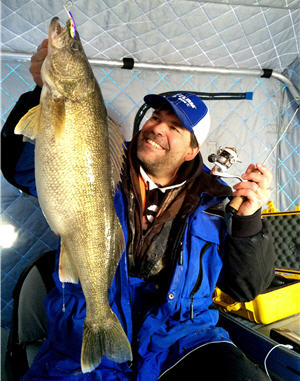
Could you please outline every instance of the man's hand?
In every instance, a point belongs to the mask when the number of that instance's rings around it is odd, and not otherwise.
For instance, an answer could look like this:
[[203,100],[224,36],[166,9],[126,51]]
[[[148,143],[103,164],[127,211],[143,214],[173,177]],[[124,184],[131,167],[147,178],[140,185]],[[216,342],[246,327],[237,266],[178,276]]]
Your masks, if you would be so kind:
[[42,43],[38,46],[37,51],[31,58],[31,60],[30,71],[36,84],[42,88],[43,84],[41,76],[41,68],[45,58],[47,56],[48,50],[48,39],[46,39],[42,41]]
[[270,194],[270,186],[272,179],[272,173],[265,165],[261,164],[253,165],[255,164],[250,164],[246,171],[242,176],[245,181],[239,183],[233,186],[235,190],[233,194],[235,196],[240,196],[245,197],[245,199],[237,212],[238,215],[243,216],[252,215],[265,204],[269,200]]

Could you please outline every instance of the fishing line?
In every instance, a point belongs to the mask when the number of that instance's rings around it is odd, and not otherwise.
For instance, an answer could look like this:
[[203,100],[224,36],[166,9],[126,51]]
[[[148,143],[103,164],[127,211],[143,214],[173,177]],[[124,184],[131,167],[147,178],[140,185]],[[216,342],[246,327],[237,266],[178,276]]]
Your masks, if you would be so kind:
[[64,5],[65,10],[68,12],[69,12],[73,5],[73,0],[67,0]]
[[266,362],[269,356],[272,352],[275,349],[279,347],[285,347],[283,348],[293,349],[293,346],[289,344],[278,344],[276,345],[270,349],[266,356],[264,360],[264,365],[265,371],[269,379],[272,381],[272,380],[269,374],[267,367]]
[[62,286],[62,300],[63,298],[62,311],[64,314],[65,310],[65,284],[63,281]]
[[264,160],[262,164],[266,164],[265,163],[270,157],[276,148],[279,143],[282,139],[288,129],[290,125],[294,119],[300,107],[298,104],[298,107],[296,109],[294,114],[281,135],[271,150],[267,156]]

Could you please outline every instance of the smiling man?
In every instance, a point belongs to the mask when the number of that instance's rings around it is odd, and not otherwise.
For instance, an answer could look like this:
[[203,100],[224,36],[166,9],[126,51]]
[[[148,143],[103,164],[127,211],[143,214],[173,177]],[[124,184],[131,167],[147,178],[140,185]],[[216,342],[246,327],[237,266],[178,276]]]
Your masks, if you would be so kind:
[[192,148],[190,144],[191,140],[191,135],[187,129],[182,126],[175,115],[171,111],[165,110],[154,111],[152,116],[143,128],[138,141],[137,157],[142,163],[147,173],[153,178],[154,182],[158,182],[162,185],[166,185],[172,183],[176,177],[177,170],[184,161],[188,161],[194,159],[200,148]]
[[[153,110],[152,116],[128,145],[127,156],[121,183],[114,196],[114,204],[128,242],[109,292],[109,302],[119,318],[131,344],[133,355],[133,363],[117,364],[104,356],[100,365],[89,374],[80,373],[80,356],[83,324],[85,316],[85,302],[80,285],[65,285],[62,297],[62,285],[54,274],[55,286],[46,299],[48,332],[40,339],[44,341],[39,353],[23,380],[95,380],[112,381],[119,380],[156,381],[181,380],[192,374],[193,379],[207,378],[211,380],[238,381],[266,381],[266,376],[255,364],[251,363],[231,341],[227,332],[217,325],[219,312],[212,308],[212,294],[216,285],[237,300],[244,301],[250,300],[267,288],[273,277],[274,253],[267,223],[260,218],[261,207],[268,199],[272,174],[265,166],[257,164],[257,173],[252,170],[256,167],[251,163],[242,177],[245,181],[236,184],[234,193],[225,184],[209,173],[202,160],[200,149],[209,132],[210,120],[208,108],[201,99],[192,93],[184,92],[167,97],[151,94],[143,99]],[[40,68],[46,53],[46,41],[32,58],[31,70],[38,86],[31,92],[22,95],[2,130],[2,170],[8,181],[27,192],[35,193],[33,149],[13,134],[15,125],[28,109],[38,104],[41,90]],[[245,200],[235,216],[228,216],[225,207],[232,195],[243,196]],[[20,316],[31,341],[30,331],[36,332],[33,323],[44,312],[31,310],[29,317]],[[23,293],[30,299],[32,289],[41,286],[34,284]],[[39,326],[45,326],[46,322],[40,322]],[[40,305],[31,301],[31,305]]]
[[[151,117],[145,124],[138,139],[137,154],[138,159],[142,162],[145,170],[152,177],[154,181],[162,185],[170,184],[175,181],[177,172],[180,167],[184,162],[193,160],[198,153],[200,148],[198,142],[202,143],[209,129],[210,119],[208,110],[204,103],[197,96],[190,94],[188,98],[185,94],[177,94],[167,99],[157,95],[149,95],[145,97],[145,102],[155,109]],[[196,139],[195,131],[198,134]],[[193,99],[195,103],[190,100]]]

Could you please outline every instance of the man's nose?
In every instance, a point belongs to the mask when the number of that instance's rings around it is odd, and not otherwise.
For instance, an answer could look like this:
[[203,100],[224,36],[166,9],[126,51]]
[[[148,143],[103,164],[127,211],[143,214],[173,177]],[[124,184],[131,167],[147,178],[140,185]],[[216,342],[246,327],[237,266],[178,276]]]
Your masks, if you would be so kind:
[[162,122],[159,122],[153,126],[152,127],[152,131],[156,134],[158,134],[162,135],[166,132],[167,128],[167,127],[166,123]]

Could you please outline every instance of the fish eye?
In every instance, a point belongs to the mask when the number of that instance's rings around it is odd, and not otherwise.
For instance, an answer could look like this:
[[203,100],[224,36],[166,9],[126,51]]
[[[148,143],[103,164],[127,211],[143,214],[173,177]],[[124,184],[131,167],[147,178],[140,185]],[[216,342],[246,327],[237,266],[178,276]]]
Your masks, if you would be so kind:
[[80,46],[78,42],[74,41],[73,43],[72,41],[71,48],[71,49],[75,51],[79,51],[80,50]]

